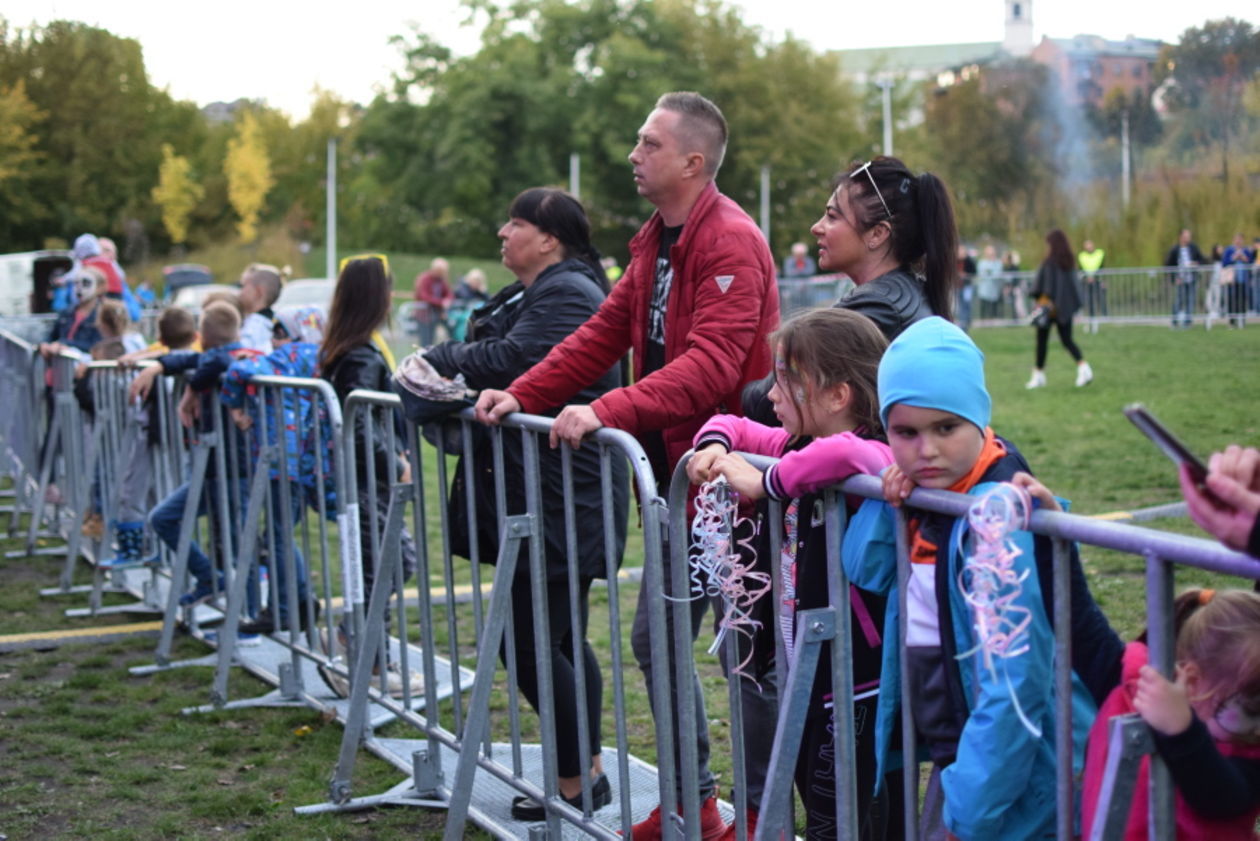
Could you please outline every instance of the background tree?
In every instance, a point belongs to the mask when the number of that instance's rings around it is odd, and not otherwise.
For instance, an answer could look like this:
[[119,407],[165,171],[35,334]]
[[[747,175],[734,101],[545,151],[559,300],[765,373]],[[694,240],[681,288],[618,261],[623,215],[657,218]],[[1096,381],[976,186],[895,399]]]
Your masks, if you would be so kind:
[[11,87],[0,86],[0,206],[6,207],[6,212],[0,215],[0,240],[8,239],[11,234],[10,228],[17,220],[38,214],[38,203],[29,188],[35,171],[44,158],[38,147],[37,125],[47,116],[26,96],[24,80],[19,80]]
[[237,228],[240,239],[246,243],[253,242],[257,235],[258,218],[274,181],[271,174],[270,159],[260,136],[258,122],[252,111],[245,110],[237,122],[236,133],[228,142],[224,170],[227,179],[228,199],[238,218]]
[[160,169],[159,182],[152,192],[153,201],[161,208],[163,223],[173,244],[183,244],[187,238],[189,215],[204,195],[204,189],[192,179],[189,159],[175,154],[173,147],[169,144],[162,144],[163,159]]

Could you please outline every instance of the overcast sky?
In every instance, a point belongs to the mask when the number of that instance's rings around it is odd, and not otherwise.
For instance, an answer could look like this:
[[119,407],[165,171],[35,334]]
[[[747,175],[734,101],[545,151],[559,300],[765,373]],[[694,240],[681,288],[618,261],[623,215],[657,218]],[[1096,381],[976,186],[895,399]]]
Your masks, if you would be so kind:
[[[399,51],[388,43],[391,35],[410,33],[414,22],[462,54],[476,50],[478,29],[460,26],[464,13],[456,0],[356,0],[340,18],[323,12],[331,5],[229,0],[173,6],[148,0],[109,3],[91,0],[6,0],[0,10],[12,25],[23,27],[60,18],[83,21],[141,41],[151,81],[179,98],[204,103],[241,97],[261,99],[299,119],[307,114],[315,85],[366,104],[400,64]],[[823,0],[734,0],[745,12],[745,20],[780,39],[788,29],[820,50],[1001,40],[1003,32],[1003,0],[884,0],[880,2],[846,3]],[[1184,29],[1226,15],[1258,21],[1255,0],[1210,0],[1142,5],[1091,0],[1023,0],[1031,6],[1035,36],[1070,37],[1084,32],[1117,39],[1130,35],[1174,41]]]

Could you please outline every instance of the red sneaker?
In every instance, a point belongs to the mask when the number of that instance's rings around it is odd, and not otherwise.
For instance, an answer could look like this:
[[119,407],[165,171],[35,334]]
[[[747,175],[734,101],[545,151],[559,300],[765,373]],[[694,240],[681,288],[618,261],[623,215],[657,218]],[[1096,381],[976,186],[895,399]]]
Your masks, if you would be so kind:
[[[747,811],[747,838],[751,841],[754,837],[757,826],[759,811],[750,807]],[[736,841],[737,837],[736,823],[731,823],[726,829],[721,837],[720,841]]]
[[[718,809],[716,795],[712,795],[701,804],[700,819],[701,841],[718,841],[727,833],[728,828]],[[631,829],[631,841],[662,841],[662,811],[659,804],[644,820],[633,825]]]

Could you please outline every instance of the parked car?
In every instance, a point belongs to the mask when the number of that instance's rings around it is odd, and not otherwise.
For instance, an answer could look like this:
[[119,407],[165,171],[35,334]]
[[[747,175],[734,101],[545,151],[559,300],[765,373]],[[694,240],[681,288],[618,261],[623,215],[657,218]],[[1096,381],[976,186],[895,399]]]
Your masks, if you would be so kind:
[[199,264],[184,263],[167,266],[163,268],[165,300],[173,300],[182,288],[198,285],[213,284],[214,280],[211,270],[206,266]]
[[71,252],[63,250],[43,250],[39,251],[0,255],[0,316],[23,316],[50,312],[53,277],[67,272],[73,265]]
[[335,286],[335,281],[324,278],[305,278],[287,281],[282,288],[279,296],[272,309],[314,305],[322,307],[326,313],[330,306]]
[[176,292],[171,305],[188,310],[195,314],[199,313],[207,296],[217,290],[230,290],[234,288],[223,284],[209,283],[199,283],[201,284],[185,285]]

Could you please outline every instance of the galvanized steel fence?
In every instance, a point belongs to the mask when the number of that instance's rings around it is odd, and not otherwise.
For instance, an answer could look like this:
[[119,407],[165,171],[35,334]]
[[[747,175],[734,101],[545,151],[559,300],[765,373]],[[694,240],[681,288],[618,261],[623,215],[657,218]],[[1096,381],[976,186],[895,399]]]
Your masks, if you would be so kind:
[[[396,423],[397,396],[355,391],[342,407],[324,381],[256,376],[245,407],[253,423],[242,433],[213,398],[205,423],[190,436],[177,421],[178,383],[160,389],[143,422],[125,393],[134,372],[103,362],[89,368],[96,413],[88,425],[73,394],[74,359],[44,360],[21,338],[0,331],[0,398],[15,408],[0,425],[11,537],[27,517],[25,555],[42,539],[60,538],[65,544],[40,549],[63,560],[62,583],[53,593],[92,591],[91,612],[107,586],[133,593],[137,608],[162,611],[163,629],[150,671],[171,667],[171,644],[178,624],[219,647],[213,656],[192,661],[215,666],[206,709],[263,704],[300,704],[331,711],[347,726],[326,802],[299,811],[341,810],[396,803],[449,808],[447,838],[461,837],[467,819],[503,837],[584,835],[614,840],[659,802],[669,836],[698,838],[700,752],[709,714],[695,691],[693,584],[688,558],[686,459],[673,475],[666,504],[639,444],[623,432],[602,429],[589,440],[598,464],[602,576],[607,578],[608,660],[589,673],[582,643],[586,626],[578,530],[590,526],[574,488],[574,451],[548,452],[549,419],[516,414],[498,428],[482,429],[467,411],[437,430]],[[829,572],[830,606],[803,614],[791,664],[778,640],[773,688],[779,715],[762,803],[747,802],[740,677],[729,680],[736,828],[744,838],[747,807],[760,807],[757,839],[792,831],[791,790],[802,715],[817,667],[830,670],[835,710],[852,708],[847,584],[838,563]],[[1151,662],[1171,674],[1173,569],[1178,564],[1260,579],[1260,562],[1209,541],[1067,514],[1036,512],[1029,529],[1054,541],[1055,712],[1061,725],[1071,716],[1069,547],[1073,541],[1139,555],[1146,563]],[[641,588],[652,654],[644,665],[655,715],[655,769],[631,755],[644,744],[627,731],[634,702],[627,679],[617,533],[617,483],[630,481],[637,495],[644,540]],[[142,424],[157,424],[156,443],[146,448],[154,501],[188,487],[176,543],[134,564],[106,565],[119,482]],[[581,769],[600,754],[614,794],[604,807],[587,775],[573,802],[559,797],[560,735],[551,665],[553,611],[573,629],[567,654],[574,666],[576,747]],[[390,761],[408,776],[390,792],[354,796],[353,773],[360,746]],[[826,492],[827,556],[838,558],[845,522],[841,493],[878,498],[878,479],[857,476]],[[1071,838],[1075,808],[1070,727],[1059,726],[1058,836]],[[180,606],[193,542],[205,547],[215,576],[207,605]],[[1151,761],[1156,838],[1172,838],[1171,784],[1156,755]],[[228,699],[227,674],[235,664],[279,687],[261,698]],[[605,673],[611,677],[611,733],[595,744],[588,705]],[[959,518],[971,502],[966,496],[916,489],[907,504]],[[857,794],[852,774],[837,774],[836,823],[856,838]],[[492,584],[485,589],[477,525],[489,516],[498,540]],[[521,651],[534,661],[538,720],[520,710]],[[258,647],[245,647],[238,625],[268,607],[276,623]],[[853,768],[853,720],[840,714],[834,721],[838,767]],[[905,838],[916,838],[917,774],[904,774]],[[1099,813],[1109,832],[1124,821],[1124,776],[1106,789],[1120,792]],[[458,509],[468,531],[468,568],[454,560],[452,515]],[[563,533],[567,570],[548,572],[547,538]],[[103,513],[107,532],[98,540],[83,537],[80,526],[93,505]],[[782,507],[771,501],[765,523],[772,548],[781,542]],[[512,818],[513,797],[538,801],[541,821]],[[450,498],[453,449],[462,453],[463,496]],[[416,738],[381,737],[375,730],[391,719],[407,724]],[[83,557],[94,565],[93,587],[73,588],[72,579]],[[493,482],[494,512],[479,504],[476,486]],[[914,728],[907,718],[901,736],[907,753],[913,749]],[[819,664],[820,645],[832,639],[831,662]],[[265,585],[255,576],[262,556],[271,575]],[[908,562],[902,538],[897,559],[903,577]],[[770,552],[778,604],[778,553]],[[722,656],[739,657],[733,633]],[[534,635],[523,648],[515,637],[522,627]],[[222,620],[212,640],[204,626]],[[513,617],[513,602],[530,618]],[[202,499],[209,517],[199,526]],[[773,460],[749,457],[760,468]]]

